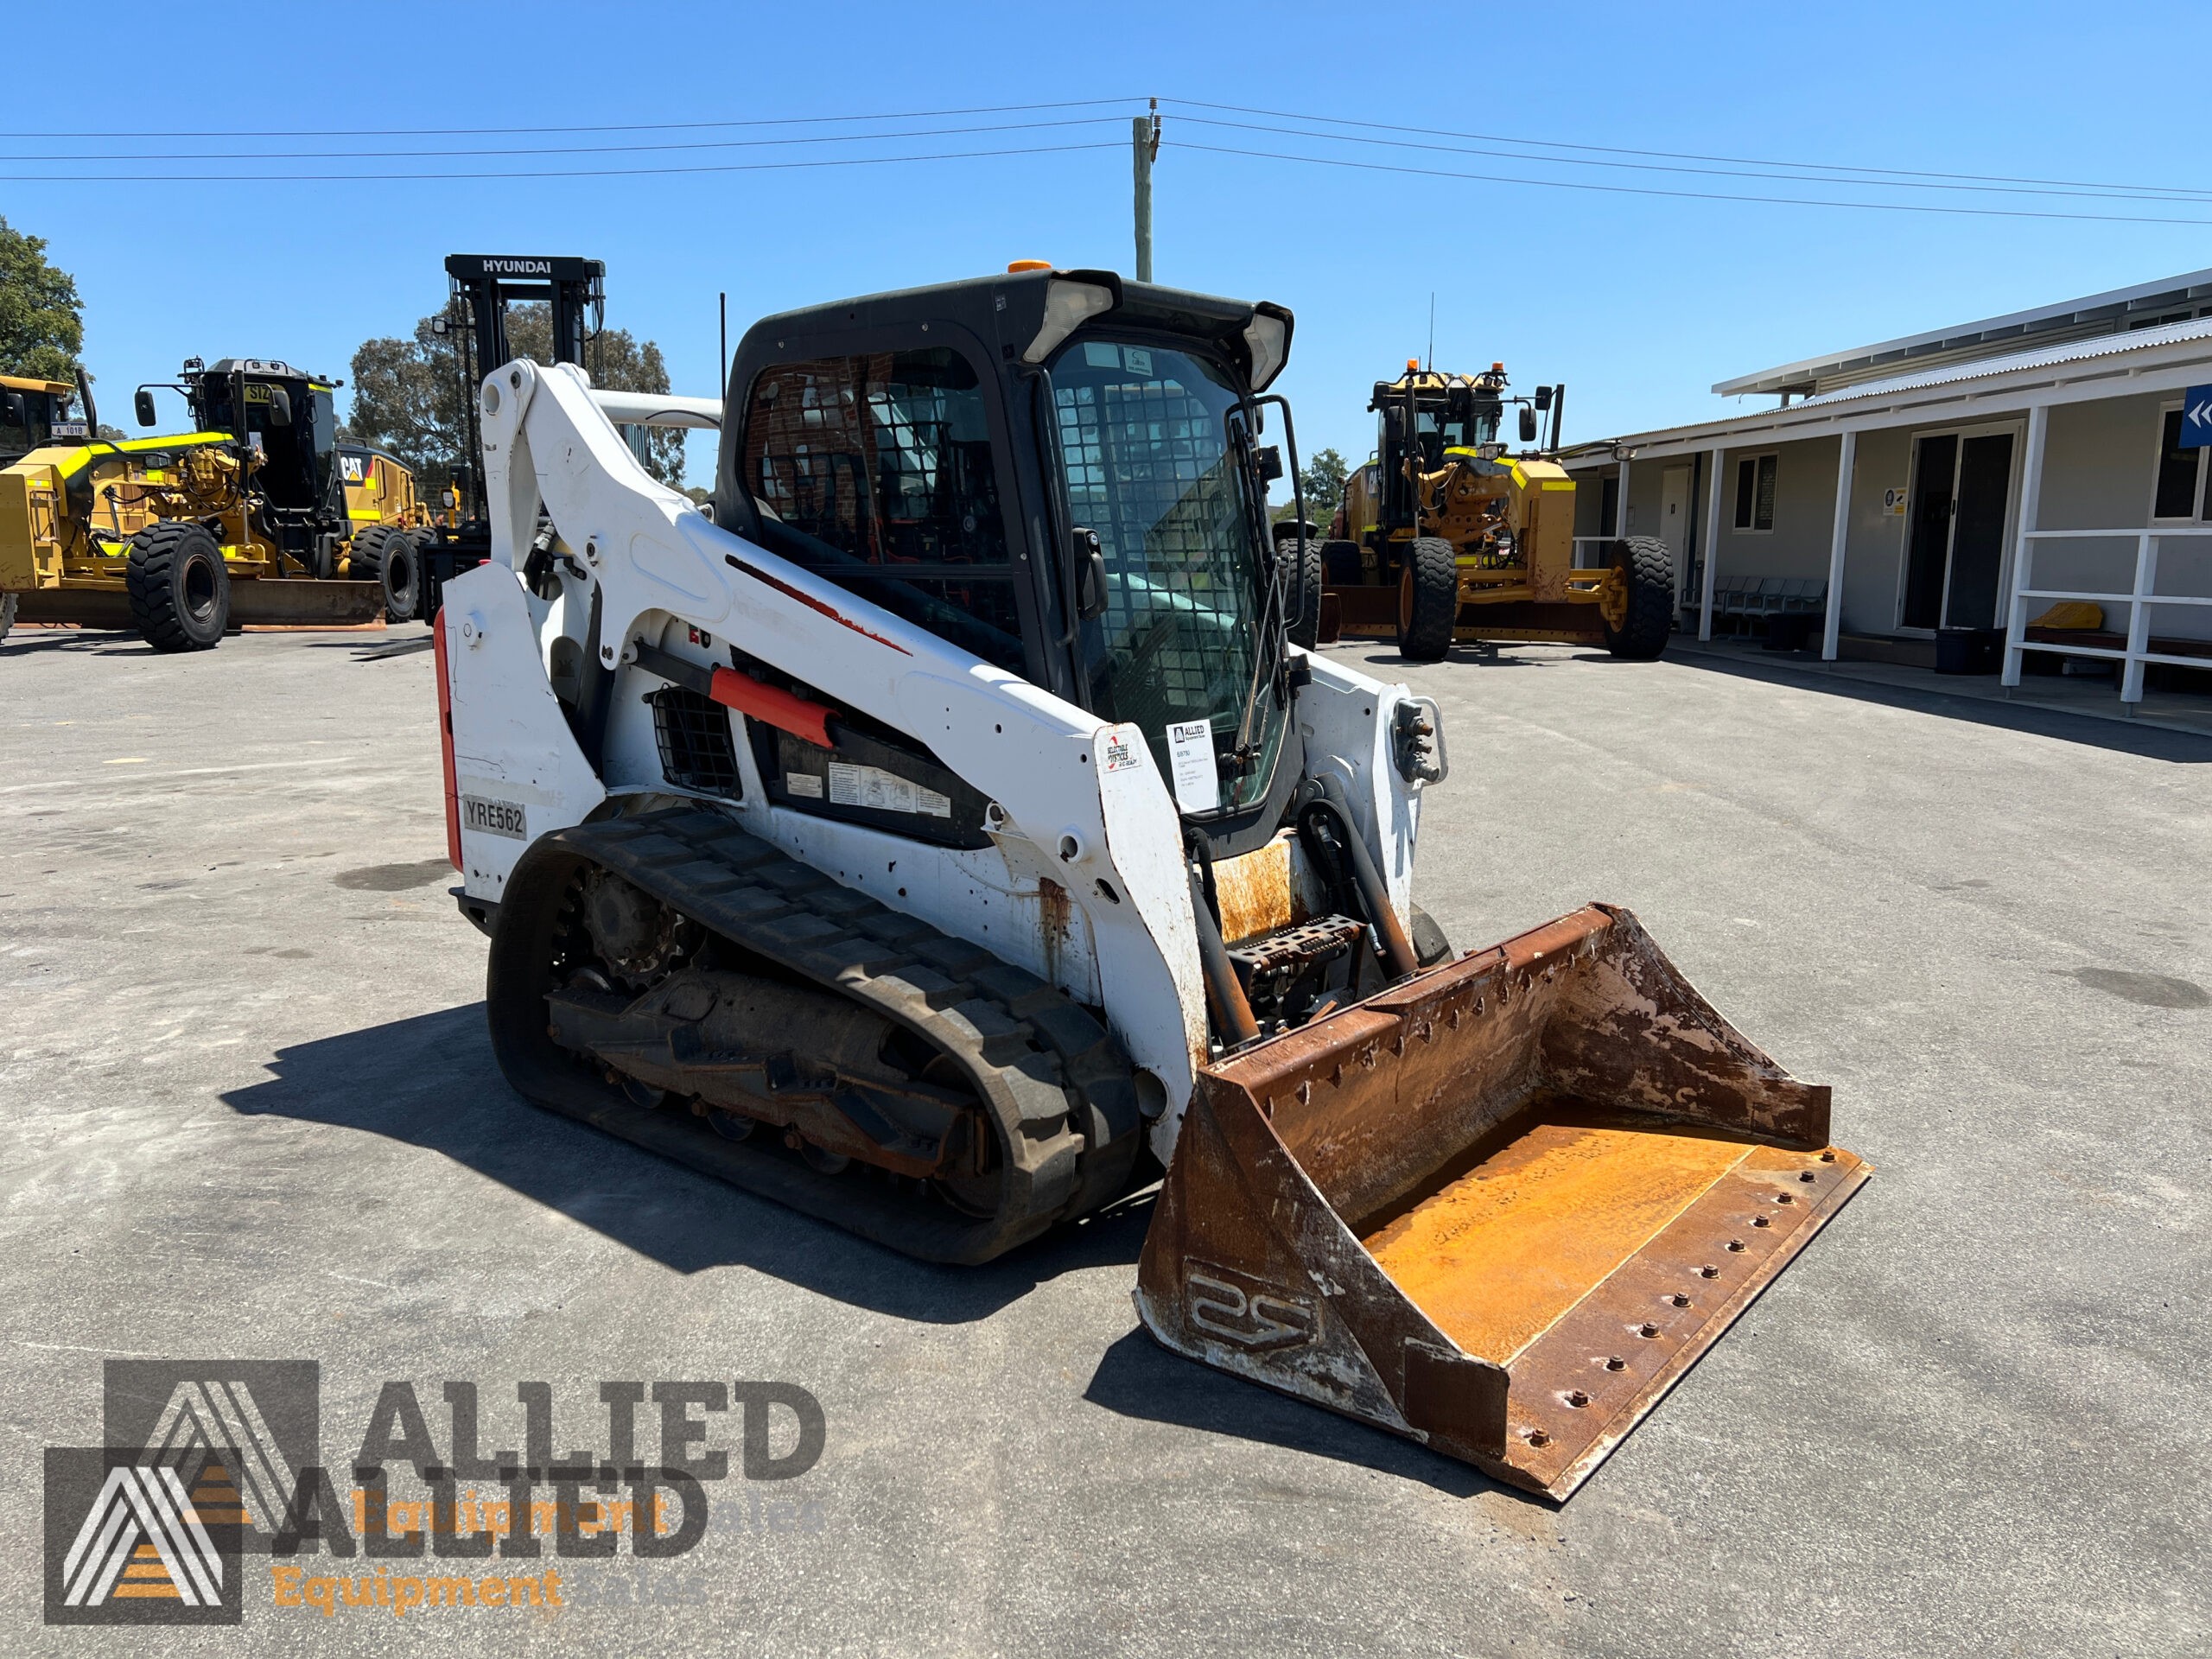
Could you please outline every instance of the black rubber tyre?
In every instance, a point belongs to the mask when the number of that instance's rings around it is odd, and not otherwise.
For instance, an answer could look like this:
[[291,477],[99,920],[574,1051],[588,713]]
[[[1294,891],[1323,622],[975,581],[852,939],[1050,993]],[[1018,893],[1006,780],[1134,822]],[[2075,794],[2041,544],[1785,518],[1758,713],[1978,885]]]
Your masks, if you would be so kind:
[[1443,660],[1450,650],[1458,612],[1458,582],[1455,552],[1451,543],[1437,537],[1418,537],[1406,546],[1400,582],[1397,639],[1401,656],[1409,662],[1427,663]]
[[1323,581],[1323,566],[1320,545],[1308,539],[1279,543],[1279,555],[1288,562],[1285,594],[1286,620],[1290,643],[1302,649],[1313,650],[1318,641]]
[[1627,590],[1625,613],[1620,628],[1605,625],[1605,647],[1613,657],[1625,660],[1650,661],[1662,657],[1672,631],[1675,582],[1672,556],[1666,543],[1655,538],[1638,537],[1615,543],[1612,567],[1624,572]]
[[379,524],[365,528],[353,537],[347,553],[349,580],[381,582],[386,546],[392,538],[405,536],[407,532],[399,526]]
[[384,589],[387,618],[395,622],[411,620],[419,615],[423,599],[419,547],[411,536],[397,531],[382,543],[379,557],[379,576]]
[[1330,540],[1323,542],[1320,550],[1326,586],[1340,588],[1362,584],[1365,577],[1361,547],[1357,543],[1346,540]]
[[213,648],[219,643],[227,626],[230,609],[230,579],[220,546],[208,530],[194,521],[164,521],[141,531],[131,540],[125,575],[127,595],[135,623],[148,643],[157,651],[175,652]]
[[18,609],[18,601],[16,593],[0,594],[0,642],[3,642],[14,622]]

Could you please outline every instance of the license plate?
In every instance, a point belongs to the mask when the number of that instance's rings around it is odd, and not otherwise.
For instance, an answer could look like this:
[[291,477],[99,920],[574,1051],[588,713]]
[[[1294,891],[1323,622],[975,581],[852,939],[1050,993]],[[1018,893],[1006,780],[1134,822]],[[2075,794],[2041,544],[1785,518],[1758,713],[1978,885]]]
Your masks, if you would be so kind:
[[464,830],[520,840],[528,839],[524,807],[519,804],[466,795],[461,799],[461,821]]

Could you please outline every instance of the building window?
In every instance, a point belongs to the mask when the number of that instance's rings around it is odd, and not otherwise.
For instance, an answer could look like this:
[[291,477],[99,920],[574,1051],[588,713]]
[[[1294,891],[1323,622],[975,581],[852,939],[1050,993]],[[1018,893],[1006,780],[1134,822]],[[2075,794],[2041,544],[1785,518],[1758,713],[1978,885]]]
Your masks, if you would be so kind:
[[2164,411],[2152,512],[2152,520],[2212,522],[2212,471],[2203,459],[2212,453],[2212,448],[2183,448],[2182,442],[2185,412],[2178,406]]
[[1770,454],[1742,458],[1738,464],[1733,527],[1739,531],[1770,532],[1774,526],[1777,455]]

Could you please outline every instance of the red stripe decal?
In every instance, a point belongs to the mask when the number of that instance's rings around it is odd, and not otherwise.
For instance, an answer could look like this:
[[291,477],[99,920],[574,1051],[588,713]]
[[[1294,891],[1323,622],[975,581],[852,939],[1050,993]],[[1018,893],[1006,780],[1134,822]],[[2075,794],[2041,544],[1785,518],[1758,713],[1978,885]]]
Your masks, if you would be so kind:
[[911,656],[912,652],[845,616],[830,606],[780,580],[729,555],[725,555],[725,561],[734,568],[855,632],[903,654]]

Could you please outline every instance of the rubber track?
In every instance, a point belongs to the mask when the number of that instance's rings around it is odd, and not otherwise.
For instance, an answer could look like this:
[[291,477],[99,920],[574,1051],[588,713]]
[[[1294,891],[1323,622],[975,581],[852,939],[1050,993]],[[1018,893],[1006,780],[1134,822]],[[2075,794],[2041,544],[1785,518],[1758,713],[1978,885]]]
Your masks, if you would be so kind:
[[[1013,1150],[1005,1180],[1006,1202],[995,1223],[971,1223],[966,1243],[947,1250],[943,1227],[928,1228],[929,1237],[899,1237],[895,1212],[856,1217],[851,1203],[865,1178],[819,1176],[777,1152],[774,1172],[741,1173],[727,1154],[753,1149],[703,1137],[712,1172],[902,1249],[938,1259],[983,1260],[1108,1201],[1126,1188],[1142,1135],[1131,1065],[1103,1025],[1062,991],[988,951],[880,904],[778,850],[715,810],[681,808],[573,827],[543,838],[530,855],[556,848],[613,871],[713,931],[800,976],[860,1002],[919,1034],[963,1065]],[[650,1142],[696,1163],[662,1130]],[[629,1130],[594,1112],[591,1120],[628,1136]]]

